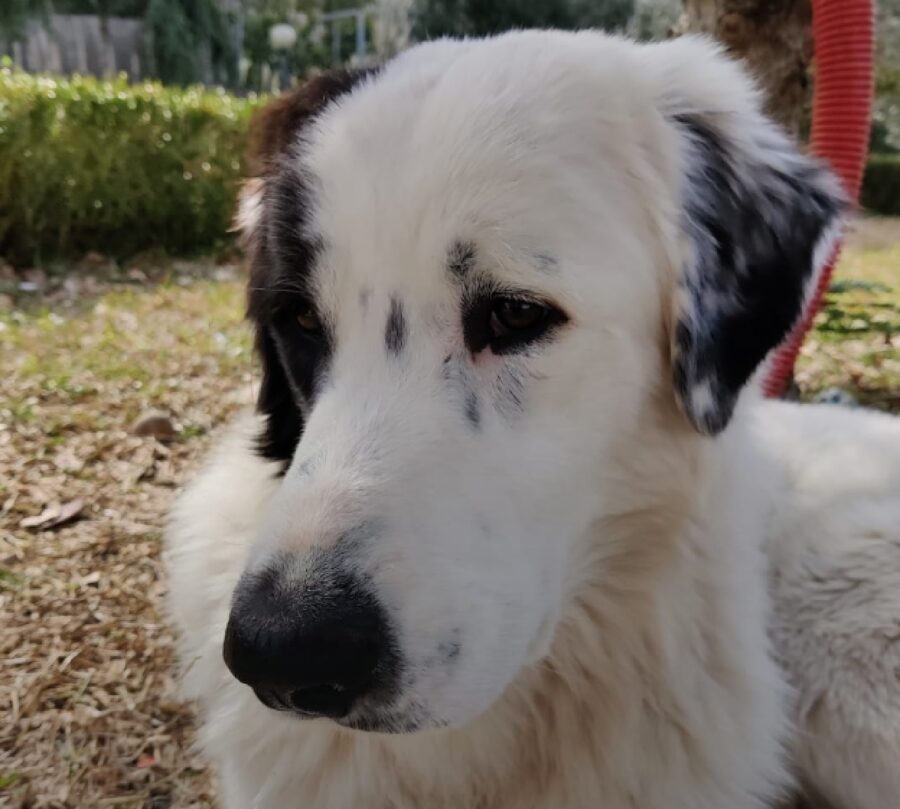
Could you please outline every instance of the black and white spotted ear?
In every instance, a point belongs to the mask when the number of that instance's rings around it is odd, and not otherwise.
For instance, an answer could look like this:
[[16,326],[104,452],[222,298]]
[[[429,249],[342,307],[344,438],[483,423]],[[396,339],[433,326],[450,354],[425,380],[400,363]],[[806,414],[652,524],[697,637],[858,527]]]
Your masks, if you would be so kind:
[[676,298],[672,342],[674,385],[679,404],[694,427],[703,434],[717,435],[729,422],[740,392],[769,352],[783,341],[800,318],[810,294],[839,237],[844,203],[838,182],[818,161],[800,154],[790,140],[759,114],[744,122],[713,114],[691,113],[674,117],[682,146],[682,219],[690,255],[681,271]]

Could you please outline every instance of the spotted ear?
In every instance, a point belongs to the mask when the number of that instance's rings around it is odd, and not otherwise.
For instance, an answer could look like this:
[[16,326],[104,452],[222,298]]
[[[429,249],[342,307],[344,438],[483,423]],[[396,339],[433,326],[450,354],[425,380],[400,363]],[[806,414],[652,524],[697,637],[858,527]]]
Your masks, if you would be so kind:
[[274,243],[271,233],[279,222],[301,223],[306,213],[304,196],[296,178],[290,176],[290,156],[302,147],[303,132],[325,108],[350,90],[371,71],[336,71],[319,75],[264,107],[251,124],[247,162],[254,176],[245,181],[240,195],[234,228],[240,232],[242,244],[249,260],[248,317],[253,321],[256,332],[255,348],[262,365],[262,375],[256,409],[265,417],[264,430],[258,441],[258,451],[266,458],[287,462],[292,458],[303,431],[303,417],[273,341],[266,291],[276,283],[285,264],[298,271],[311,258],[301,244],[284,246]]
[[791,141],[758,113],[745,110],[739,115],[692,112],[673,117],[681,146],[681,189],[682,227],[688,243],[688,255],[679,278],[673,322],[672,347],[675,394],[685,414],[697,430],[710,436],[718,433],[728,424],[741,390],[770,351],[781,343],[798,321],[811,292],[840,235],[840,221],[844,203],[837,181],[817,160],[801,155]]

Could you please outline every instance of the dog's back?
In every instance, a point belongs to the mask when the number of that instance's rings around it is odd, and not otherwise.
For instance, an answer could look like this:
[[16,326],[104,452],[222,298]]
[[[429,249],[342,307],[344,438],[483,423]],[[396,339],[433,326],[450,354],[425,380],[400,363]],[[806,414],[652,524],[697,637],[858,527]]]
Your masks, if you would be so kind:
[[900,565],[900,419],[885,414],[830,405],[766,404],[760,408],[756,424],[759,443],[767,447],[774,463],[772,520],[768,544],[775,611],[772,632],[779,658],[797,691],[795,714],[798,728],[792,751],[806,786],[839,809],[880,809],[900,802]]

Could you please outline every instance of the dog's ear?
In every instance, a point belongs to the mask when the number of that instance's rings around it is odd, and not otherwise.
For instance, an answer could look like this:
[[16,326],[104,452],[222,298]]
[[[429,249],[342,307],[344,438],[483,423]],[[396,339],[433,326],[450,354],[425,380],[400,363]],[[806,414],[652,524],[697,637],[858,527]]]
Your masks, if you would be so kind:
[[372,69],[347,70],[341,69],[319,74],[269,103],[255,113],[250,123],[245,161],[250,175],[241,188],[235,220],[235,230],[239,231],[245,245],[251,244],[262,214],[266,179],[275,172],[286,153],[296,145],[305,127],[332,102],[350,91],[362,80],[374,73]]
[[327,106],[350,91],[362,81],[375,73],[374,69],[340,69],[319,74],[271,102],[257,112],[251,124],[248,142],[248,160],[251,171],[255,174],[264,174],[275,166],[279,158],[295,144],[304,127]]
[[235,223],[249,261],[248,316],[254,323],[256,331],[255,348],[262,364],[262,376],[256,409],[265,417],[265,427],[258,444],[259,453],[269,459],[287,462],[292,458],[303,431],[303,419],[275,346],[269,323],[271,290],[282,280],[279,276],[287,257],[294,270],[301,272],[300,264],[311,259],[302,245],[275,245],[269,233],[279,231],[278,222],[287,220],[299,226],[306,214],[303,195],[297,176],[291,177],[289,163],[292,150],[302,148],[303,132],[327,106],[348,92],[371,72],[342,70],[319,75],[272,102],[258,112],[251,124],[247,162],[254,176],[245,181],[240,195]]
[[[680,142],[682,228],[688,244],[688,255],[679,277],[671,337],[675,391],[679,404],[694,427],[704,434],[715,435],[728,424],[740,392],[769,352],[783,341],[803,313],[804,306],[839,237],[844,202],[837,181],[817,160],[801,155],[792,141],[759,113],[754,102],[728,111],[685,110],[670,118]],[[752,94],[745,85],[735,88]]]

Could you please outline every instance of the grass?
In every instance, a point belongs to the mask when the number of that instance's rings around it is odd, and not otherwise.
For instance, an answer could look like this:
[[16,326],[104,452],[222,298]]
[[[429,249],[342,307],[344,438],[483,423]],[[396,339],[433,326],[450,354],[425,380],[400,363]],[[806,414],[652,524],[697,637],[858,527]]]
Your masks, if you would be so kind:
[[797,367],[796,380],[804,398],[812,398],[827,388],[840,388],[850,393],[862,404],[892,411],[900,411],[900,219],[871,219],[861,221],[850,236],[823,307],[816,319],[814,330],[805,341]]
[[16,312],[0,319],[0,340],[4,356],[0,368],[7,382],[0,397],[0,412],[16,421],[32,422],[49,418],[61,430],[68,423],[75,430],[125,428],[140,411],[149,407],[171,407],[173,393],[180,401],[196,379],[232,378],[249,367],[249,345],[241,319],[241,294],[238,282],[197,281],[185,287],[169,282],[149,289],[112,290],[88,305],[76,305],[62,312],[46,307]]
[[[101,282],[75,295],[52,294],[0,315],[0,608],[0,713],[0,806],[75,807],[98,805],[159,809],[172,806],[212,807],[212,795],[203,763],[191,752],[192,716],[175,696],[171,631],[159,618],[164,586],[159,558],[161,520],[185,471],[195,464],[209,430],[251,399],[252,382],[249,333],[242,322],[243,294],[236,269],[229,279],[214,281],[202,270],[165,273],[159,283],[126,286]],[[176,440],[166,444],[131,434],[131,424],[144,411],[155,408],[171,412],[177,429]],[[21,521],[58,504],[83,502],[79,520],[51,530],[26,530]]]
[[[51,293],[0,314],[0,623],[0,716],[0,806],[64,809],[97,805],[147,809],[214,806],[214,795],[204,763],[192,752],[193,720],[190,711],[178,701],[173,676],[172,633],[159,616],[165,586],[159,557],[162,519],[176,489],[199,460],[210,430],[251,399],[254,376],[248,331],[242,322],[243,293],[239,270],[185,265],[159,271],[153,283],[123,284],[120,278],[83,282],[78,289]],[[837,385],[872,406],[900,411],[900,220],[864,221],[850,240],[828,301],[804,347],[796,377],[804,399]],[[171,412],[177,429],[175,440],[165,444],[129,432],[134,419],[151,407]],[[22,521],[58,504],[84,503],[77,520],[50,530],[22,528]]]

